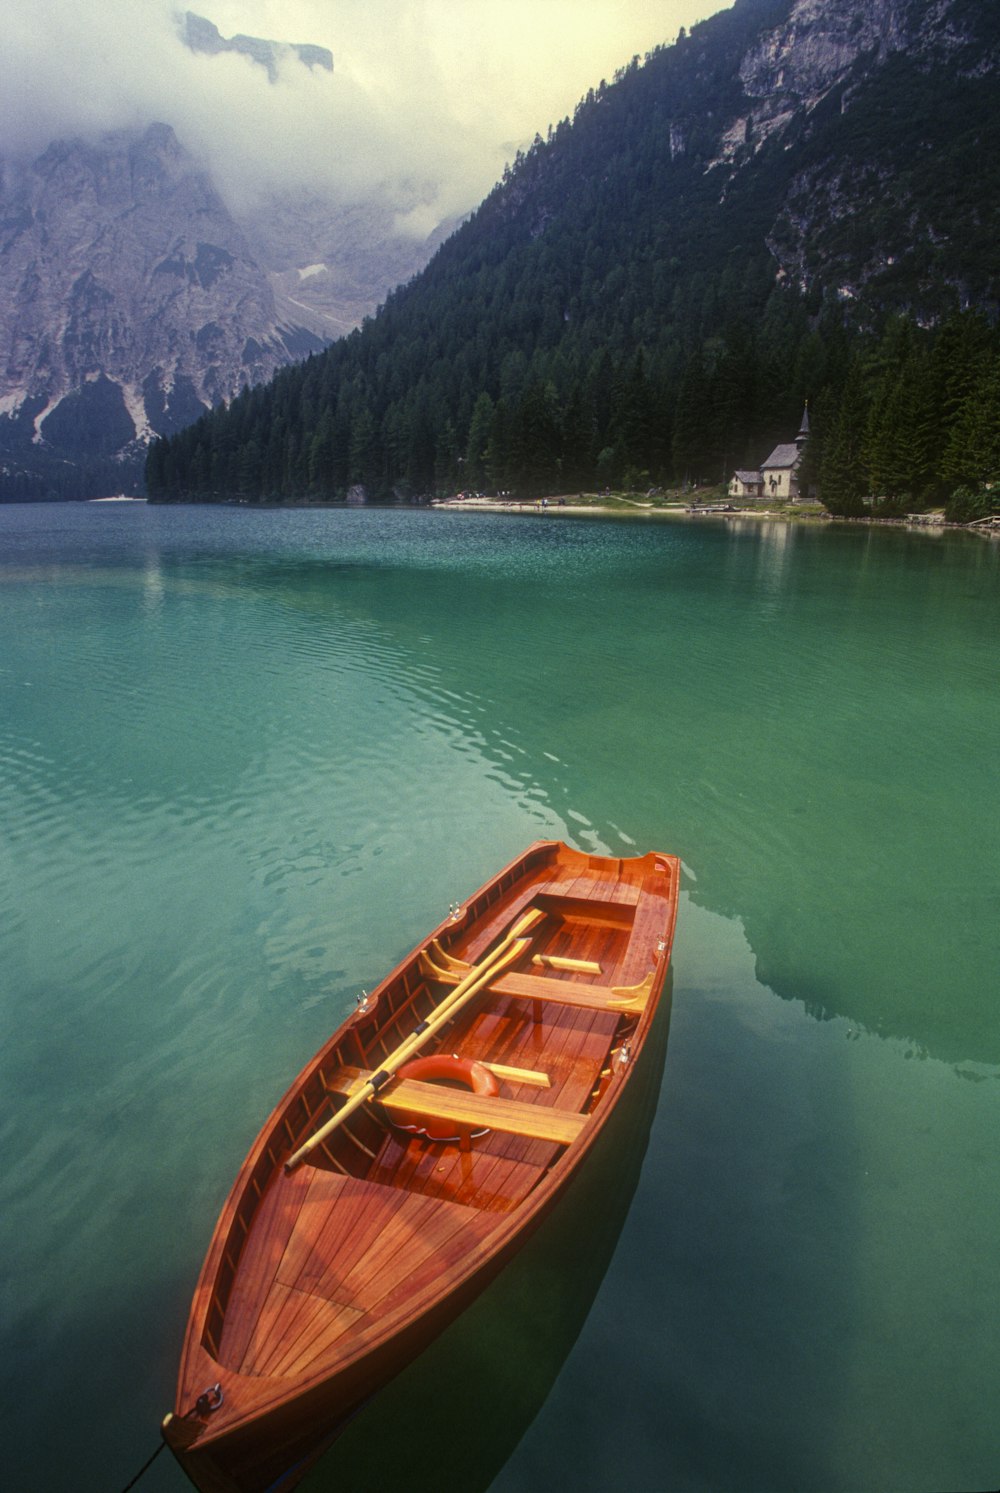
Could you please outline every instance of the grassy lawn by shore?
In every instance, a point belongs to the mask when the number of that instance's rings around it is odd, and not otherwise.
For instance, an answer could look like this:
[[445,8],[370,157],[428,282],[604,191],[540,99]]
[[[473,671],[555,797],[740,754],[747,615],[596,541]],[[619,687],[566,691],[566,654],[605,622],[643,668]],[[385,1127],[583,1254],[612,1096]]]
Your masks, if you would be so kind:
[[819,501],[732,500],[724,484],[709,487],[654,489],[646,493],[626,493],[618,491],[584,492],[528,498],[507,494],[488,496],[461,494],[432,500],[432,507],[469,511],[656,516],[742,518],[801,523],[840,523],[916,527],[937,533],[946,528],[967,528],[988,537],[1000,537],[1000,523],[995,519],[974,524],[948,524],[943,509],[889,516],[867,513],[851,519],[831,514]]
[[738,516],[802,520],[813,519],[829,520],[830,516],[820,503],[757,502],[731,501],[724,485],[687,489],[655,489],[647,493],[629,493],[607,490],[529,498],[508,494],[489,496],[457,495],[433,501],[435,507],[490,511],[547,511],[573,513],[594,512],[626,515],[635,514],[707,515],[720,513]]

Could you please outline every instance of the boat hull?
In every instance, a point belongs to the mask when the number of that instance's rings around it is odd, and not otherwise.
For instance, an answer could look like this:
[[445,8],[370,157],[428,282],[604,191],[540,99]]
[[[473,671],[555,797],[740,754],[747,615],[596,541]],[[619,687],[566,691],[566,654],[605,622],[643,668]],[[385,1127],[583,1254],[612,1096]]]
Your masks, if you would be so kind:
[[[627,860],[587,856],[554,842],[540,842],[479,890],[459,916],[436,929],[379,986],[370,1003],[337,1031],[299,1076],[267,1122],[241,1171],[215,1231],[192,1307],[174,1410],[163,1431],[181,1466],[202,1493],[257,1493],[293,1485],[357,1409],[424,1350],[498,1275],[562,1198],[639,1068],[664,987],[676,912],[679,863],[662,854]],[[429,1086],[396,1077],[395,1053],[423,1024],[431,1050],[453,1049],[503,1074],[500,1099],[426,1092]],[[433,1104],[490,1119],[484,1137],[436,1144],[397,1128],[411,1103]],[[218,1383],[223,1404],[198,1410],[199,1396]],[[383,1073],[382,1083],[345,1119],[359,1092]],[[313,1150],[315,1133],[333,1126],[331,1136]],[[527,918],[535,920],[526,938],[514,937]],[[502,963],[513,938],[514,961]]]

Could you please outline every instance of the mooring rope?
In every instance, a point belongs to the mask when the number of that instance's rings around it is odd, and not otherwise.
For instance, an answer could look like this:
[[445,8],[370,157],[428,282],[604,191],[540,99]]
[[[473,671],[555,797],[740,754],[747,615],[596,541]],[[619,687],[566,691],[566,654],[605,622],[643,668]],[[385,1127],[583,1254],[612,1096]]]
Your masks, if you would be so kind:
[[166,1447],[166,1442],[161,1441],[157,1449],[148,1459],[131,1480],[125,1486],[122,1490],[122,1493],[129,1493],[130,1489],[134,1488],[160,1454]]
[[[224,1402],[224,1395],[220,1382],[207,1387],[198,1397],[194,1405],[179,1419],[186,1420],[197,1416],[206,1417],[218,1410]],[[157,1448],[122,1491],[122,1493],[128,1493],[141,1479],[168,1444],[163,1439]]]

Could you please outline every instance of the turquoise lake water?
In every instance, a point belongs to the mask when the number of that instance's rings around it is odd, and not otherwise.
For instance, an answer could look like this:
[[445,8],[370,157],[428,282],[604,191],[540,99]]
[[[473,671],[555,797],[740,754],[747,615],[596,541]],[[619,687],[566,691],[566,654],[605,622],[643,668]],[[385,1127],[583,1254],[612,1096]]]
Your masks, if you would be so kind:
[[[517,1493],[599,1489],[865,1493],[995,1488],[1000,1480],[1000,850],[1000,545],[960,533],[385,511],[262,511],[81,504],[0,508],[0,871],[3,1331],[2,1479],[16,1490],[116,1493],[158,1445],[191,1292],[217,1212],[263,1115],[347,1009],[455,902],[536,837],[612,853],[678,852],[686,871],[674,956],[673,1014],[661,1078],[622,1144],[472,1312],[355,1421],[308,1488]],[[188,1486],[165,1453],[139,1486],[152,1493]]]

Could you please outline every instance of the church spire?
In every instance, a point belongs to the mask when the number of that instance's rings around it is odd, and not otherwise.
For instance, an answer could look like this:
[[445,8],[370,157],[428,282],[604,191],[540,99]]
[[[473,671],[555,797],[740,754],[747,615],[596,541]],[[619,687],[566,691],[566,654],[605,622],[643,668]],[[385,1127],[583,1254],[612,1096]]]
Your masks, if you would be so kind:
[[809,439],[810,433],[810,428],[808,406],[808,400],[806,400],[799,430],[795,439],[795,444],[801,449]]

